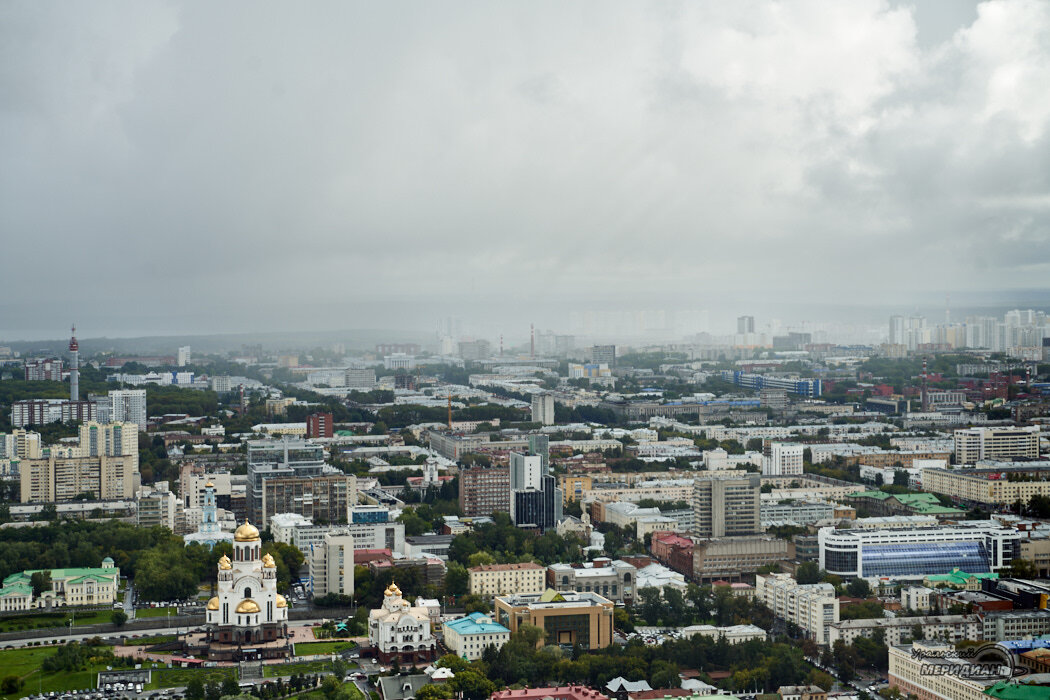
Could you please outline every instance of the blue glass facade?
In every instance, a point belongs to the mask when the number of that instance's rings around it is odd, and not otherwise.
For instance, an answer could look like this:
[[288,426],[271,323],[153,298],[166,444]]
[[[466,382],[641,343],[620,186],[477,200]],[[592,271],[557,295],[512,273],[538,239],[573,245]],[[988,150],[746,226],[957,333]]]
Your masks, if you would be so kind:
[[949,573],[956,568],[973,573],[983,573],[991,571],[990,555],[983,542],[964,541],[962,542],[890,544],[867,545],[862,548],[861,573],[862,577],[881,576],[919,576]]
[[353,523],[384,523],[388,522],[389,512],[384,510],[382,511],[367,511],[363,512],[353,511],[351,515]]

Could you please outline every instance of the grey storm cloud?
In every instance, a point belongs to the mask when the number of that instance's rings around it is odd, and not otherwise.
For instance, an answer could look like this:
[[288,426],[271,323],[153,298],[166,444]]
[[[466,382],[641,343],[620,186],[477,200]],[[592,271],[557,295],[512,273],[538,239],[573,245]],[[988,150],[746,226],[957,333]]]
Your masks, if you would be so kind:
[[660,290],[669,302],[694,294],[722,304],[737,287],[772,296],[863,301],[879,286],[908,290],[1047,288],[1050,260],[1050,4],[1033,0],[902,3],[880,1],[647,3],[571,2],[60,3],[25,0],[0,5],[0,204],[4,289],[0,303],[0,334],[88,315],[110,331],[257,329],[263,326],[386,324],[381,299],[407,305],[542,303],[571,307],[589,300],[625,301]]

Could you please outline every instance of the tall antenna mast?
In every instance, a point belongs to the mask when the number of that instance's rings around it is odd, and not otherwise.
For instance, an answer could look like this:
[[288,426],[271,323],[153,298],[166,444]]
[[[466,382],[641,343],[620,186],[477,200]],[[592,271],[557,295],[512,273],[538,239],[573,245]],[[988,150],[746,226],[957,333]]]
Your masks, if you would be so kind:
[[927,359],[924,355],[923,361],[921,391],[921,406],[924,413],[929,411],[928,383],[927,364]]

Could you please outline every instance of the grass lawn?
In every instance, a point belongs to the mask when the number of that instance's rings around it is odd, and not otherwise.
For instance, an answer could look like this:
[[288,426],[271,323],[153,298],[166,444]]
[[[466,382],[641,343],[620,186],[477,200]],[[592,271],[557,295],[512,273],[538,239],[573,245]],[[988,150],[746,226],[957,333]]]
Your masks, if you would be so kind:
[[85,610],[81,611],[44,612],[25,616],[13,616],[0,618],[0,632],[9,632],[27,629],[62,627],[67,627],[69,618],[73,616],[74,626],[110,623],[113,610]]
[[[352,700],[365,700],[364,695],[353,682],[344,684],[340,687],[348,692],[349,696]],[[296,696],[300,700],[323,700],[324,696],[321,690],[317,689],[312,689]]]
[[198,678],[205,684],[213,682],[220,683],[227,678],[238,680],[237,667],[214,667],[197,669],[187,668],[157,669],[152,670],[151,681],[145,688],[150,689],[185,686],[194,678]]
[[105,664],[98,664],[83,671],[42,673],[40,666],[46,658],[54,653],[54,647],[43,647],[6,650],[0,651],[0,669],[3,676],[16,675],[23,679],[24,684],[21,690],[9,695],[0,695],[5,700],[20,698],[27,694],[74,689],[95,688],[98,670],[105,670]]
[[133,638],[127,638],[123,640],[123,646],[148,646],[175,641],[178,637],[175,635],[156,635],[156,636]]
[[299,656],[338,653],[344,650],[354,647],[354,643],[345,641],[323,641],[319,642],[302,642],[294,644],[295,654]]
[[136,610],[136,618],[168,617],[169,611],[172,616],[177,615],[177,608],[173,607],[160,607],[154,608],[142,608]]
[[[313,674],[331,670],[332,662],[325,660],[316,660],[314,661],[276,665],[270,664],[264,665],[264,677],[269,677],[290,676],[298,674]],[[353,666],[348,664],[347,669]]]

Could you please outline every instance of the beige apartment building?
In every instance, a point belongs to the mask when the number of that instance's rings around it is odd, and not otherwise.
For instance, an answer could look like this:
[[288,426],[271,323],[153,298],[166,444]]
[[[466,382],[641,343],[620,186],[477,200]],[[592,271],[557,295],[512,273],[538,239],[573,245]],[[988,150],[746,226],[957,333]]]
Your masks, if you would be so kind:
[[790,574],[769,574],[756,576],[755,596],[774,612],[776,616],[796,625],[819,644],[824,645],[830,644],[830,628],[839,621],[840,607],[832,584],[823,583],[799,585]]
[[487,596],[519,595],[540,594],[546,589],[546,568],[532,561],[524,563],[485,565],[468,569],[469,585],[469,592],[474,595]]
[[80,494],[89,493],[93,500],[106,500],[129,499],[133,497],[139,483],[138,454],[125,456],[69,457],[52,457],[23,461],[20,465],[21,502],[60,502],[72,500]]
[[1039,426],[1001,427],[977,427],[954,430],[955,460],[960,464],[973,464],[980,460],[1010,460],[1020,458],[1038,459],[1040,430]]
[[967,502],[991,505],[1010,505],[1019,500],[1026,504],[1034,495],[1050,496],[1050,481],[1015,481],[1010,479],[1007,471],[1007,478],[1002,478],[1003,469],[950,469],[936,468],[922,470],[923,489],[928,492],[947,496]]
[[662,502],[690,501],[693,495],[693,485],[690,479],[676,479],[671,483],[665,482],[649,485],[643,483],[619,488],[615,487],[603,487],[597,483],[593,483],[592,487],[576,493],[575,498],[584,502],[595,501],[612,502],[650,499]]

